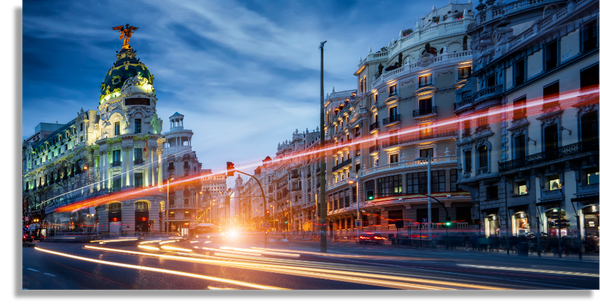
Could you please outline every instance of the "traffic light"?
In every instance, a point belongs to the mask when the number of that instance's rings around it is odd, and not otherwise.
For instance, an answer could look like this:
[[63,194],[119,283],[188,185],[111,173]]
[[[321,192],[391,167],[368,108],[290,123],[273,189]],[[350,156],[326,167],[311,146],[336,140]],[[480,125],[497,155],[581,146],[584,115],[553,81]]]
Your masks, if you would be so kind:
[[266,210],[266,215],[269,216],[270,214],[270,210]]
[[447,227],[451,226],[451,221],[450,217],[447,217],[445,222],[445,226]]
[[366,191],[367,195],[367,200],[373,200],[374,198],[374,191],[372,190],[368,190]]
[[227,162],[227,176],[234,176],[234,169],[235,171],[234,164],[232,162]]
[[312,208],[312,212],[314,213],[316,209],[316,206],[313,205]]

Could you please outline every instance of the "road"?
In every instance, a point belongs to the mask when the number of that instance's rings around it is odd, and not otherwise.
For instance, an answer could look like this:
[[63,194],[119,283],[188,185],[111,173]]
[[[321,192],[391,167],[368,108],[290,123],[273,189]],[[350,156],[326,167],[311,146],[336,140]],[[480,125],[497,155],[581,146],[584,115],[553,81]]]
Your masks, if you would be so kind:
[[32,290],[65,289],[150,289],[169,290],[246,289],[339,290],[343,289],[478,290],[526,289],[599,289],[598,263],[483,254],[466,252],[398,248],[388,245],[365,245],[330,243],[327,253],[320,253],[317,242],[295,241],[287,243],[270,243],[266,251],[261,237],[243,236],[222,239],[202,237],[194,240],[162,239],[146,239],[147,244],[137,241],[96,243],[36,243],[36,248],[23,248],[23,289]]

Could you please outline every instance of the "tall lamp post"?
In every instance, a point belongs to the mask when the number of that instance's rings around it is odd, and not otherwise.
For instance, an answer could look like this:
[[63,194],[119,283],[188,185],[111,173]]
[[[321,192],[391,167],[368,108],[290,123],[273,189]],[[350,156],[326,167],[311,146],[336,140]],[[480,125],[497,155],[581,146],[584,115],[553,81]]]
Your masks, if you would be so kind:
[[320,230],[320,252],[327,252],[326,228],[325,224],[326,220],[326,206],[325,197],[326,188],[325,181],[326,183],[325,172],[325,153],[324,149],[325,145],[325,135],[324,128],[325,124],[324,111],[324,93],[323,70],[323,58],[324,44],[328,41],[322,41],[319,47],[321,52],[320,93],[320,146],[321,150],[320,165],[320,199],[318,211]]

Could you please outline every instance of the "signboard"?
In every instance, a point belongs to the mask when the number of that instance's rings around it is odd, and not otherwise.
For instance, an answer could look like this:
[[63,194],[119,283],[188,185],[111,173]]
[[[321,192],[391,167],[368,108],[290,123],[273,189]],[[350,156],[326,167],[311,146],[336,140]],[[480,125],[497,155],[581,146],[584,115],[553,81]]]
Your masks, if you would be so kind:
[[267,222],[266,222],[262,223],[263,230],[264,229],[268,229],[270,228],[270,224]]
[[422,223],[427,223],[428,222],[427,218],[423,218],[422,221]]
[[354,221],[356,221],[356,226],[357,228],[361,228],[362,226],[362,220],[358,219]]

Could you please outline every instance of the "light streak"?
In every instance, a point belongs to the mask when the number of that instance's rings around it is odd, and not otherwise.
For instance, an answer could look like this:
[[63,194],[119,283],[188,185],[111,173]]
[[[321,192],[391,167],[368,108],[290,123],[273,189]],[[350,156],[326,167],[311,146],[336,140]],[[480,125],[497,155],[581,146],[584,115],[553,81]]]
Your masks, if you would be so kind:
[[143,244],[156,243],[162,241],[160,240],[152,240],[148,241],[143,241],[138,244]]
[[137,238],[124,238],[122,239],[118,239],[100,240],[91,240],[90,243],[92,243],[97,242],[103,244],[103,243],[116,242],[136,241],[139,239]]
[[243,252],[234,252],[226,250],[216,249],[214,248],[202,247],[202,250],[204,250],[218,252],[229,254],[243,255],[256,256],[261,256],[260,254]]
[[290,254],[284,253],[268,252],[251,249],[240,248],[230,247],[220,247],[220,249],[229,250],[239,251],[246,252],[263,254],[277,256],[292,257],[297,258],[301,256],[298,254]]
[[394,288],[405,288],[435,290],[447,290],[452,289],[443,287],[422,285],[420,284],[430,284],[457,287],[490,290],[504,290],[504,288],[499,288],[487,286],[452,282],[423,279],[408,277],[404,277],[382,274],[366,273],[315,268],[290,266],[276,264],[256,263],[225,261],[218,261],[213,259],[199,258],[195,258],[201,256],[196,254],[183,254],[195,257],[174,256],[168,255],[147,253],[125,250],[100,247],[86,246],[84,248],[106,251],[118,252],[156,257],[161,258],[223,266],[246,269],[309,277],[354,283]]
[[557,271],[552,270],[534,269],[507,267],[491,266],[477,265],[461,264],[457,264],[457,266],[478,268],[498,270],[513,271],[527,272],[538,273],[555,274],[564,275],[581,276],[590,277],[599,277],[599,275],[590,273],[573,272]]
[[138,248],[146,249],[151,250],[160,251],[161,249],[157,247],[150,246],[144,245],[138,245]]
[[171,250],[175,251],[192,252],[192,251],[193,250],[184,248],[169,246],[160,246],[161,249]]
[[210,286],[206,287],[210,290],[237,290],[233,288],[221,288]]
[[113,266],[133,269],[150,271],[169,274],[189,277],[231,284],[253,288],[269,290],[286,289],[277,287],[255,284],[234,280],[227,279],[208,276],[165,269],[143,266],[121,263],[107,261],[83,257],[40,248],[39,246],[34,249],[47,253],[84,261]]
[[[488,124],[506,120],[513,111],[520,109],[527,109],[528,116],[536,115],[543,113],[543,103],[558,102],[561,107],[566,108],[575,104],[581,104],[580,96],[592,96],[588,104],[596,103],[598,88],[589,90],[574,90],[570,92],[561,93],[559,97],[544,100],[543,97],[529,100],[522,106],[516,106],[512,105],[506,106],[497,106],[488,108],[485,112],[462,115],[438,120],[429,125],[428,128],[437,128],[450,127],[455,130],[460,129],[461,123],[465,121],[469,121],[484,117],[488,117]],[[274,159],[268,164],[278,164],[282,162],[289,161],[299,158],[311,156],[318,156],[323,152],[327,152],[346,148],[350,148],[359,144],[364,144],[379,140],[386,139],[390,137],[418,133],[420,130],[418,125],[403,128],[399,131],[394,133],[380,133],[375,137],[371,136],[342,144],[331,144],[320,149],[291,153],[285,156]],[[160,191],[165,185],[140,189],[124,190],[113,194],[109,194],[77,202],[56,208],[54,212],[71,212],[112,202],[130,199],[141,196],[154,194]],[[224,174],[228,170],[222,170],[211,174],[197,175],[184,179],[171,182],[170,185],[174,187],[193,183],[200,179]],[[263,165],[262,161],[242,165],[236,170],[252,169]],[[507,114],[507,117],[502,117],[503,114]]]
[[167,240],[163,241],[160,241],[159,243],[160,245],[168,243],[173,243],[178,241],[176,240]]

